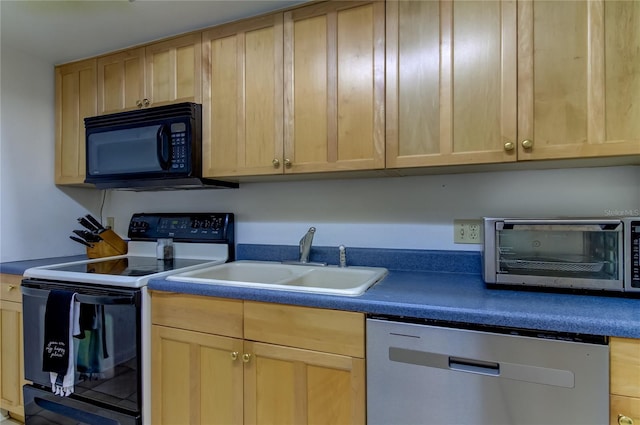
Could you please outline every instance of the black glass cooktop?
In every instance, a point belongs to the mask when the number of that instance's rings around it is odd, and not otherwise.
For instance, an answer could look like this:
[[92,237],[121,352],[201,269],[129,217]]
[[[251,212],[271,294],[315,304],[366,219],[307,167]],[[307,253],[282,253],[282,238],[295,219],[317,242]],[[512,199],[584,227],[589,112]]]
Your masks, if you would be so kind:
[[158,260],[153,257],[137,257],[133,256],[124,258],[99,261],[88,263],[75,264],[56,266],[51,267],[52,270],[81,273],[88,273],[125,276],[143,276],[192,266],[212,261],[213,260],[191,259]]

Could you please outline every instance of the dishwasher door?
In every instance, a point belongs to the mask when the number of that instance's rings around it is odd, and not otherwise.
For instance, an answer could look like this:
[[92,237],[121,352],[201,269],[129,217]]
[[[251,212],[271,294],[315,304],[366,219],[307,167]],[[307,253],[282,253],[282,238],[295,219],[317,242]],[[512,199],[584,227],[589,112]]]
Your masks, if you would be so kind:
[[368,424],[415,424],[533,425],[604,425],[609,421],[609,345],[538,338],[533,337],[374,319],[367,319],[367,412]]

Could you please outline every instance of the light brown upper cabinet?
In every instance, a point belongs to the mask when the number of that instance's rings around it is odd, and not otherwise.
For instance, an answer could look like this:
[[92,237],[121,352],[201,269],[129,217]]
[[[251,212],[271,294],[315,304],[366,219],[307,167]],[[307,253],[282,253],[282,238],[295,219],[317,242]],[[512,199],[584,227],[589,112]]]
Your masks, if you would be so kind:
[[105,114],[146,107],[181,102],[201,102],[201,33],[195,33],[140,47],[97,58],[98,86],[98,114]]
[[145,77],[145,48],[141,47],[97,58],[98,80],[98,114],[106,114],[141,108],[145,97],[145,89],[144,85]]
[[384,23],[385,3],[380,1],[367,2],[337,1],[311,5],[285,12],[284,17],[284,157],[274,159],[274,167],[284,167],[284,173],[297,173],[384,168]]
[[61,185],[83,185],[85,178],[86,161],[85,150],[85,135],[84,118],[96,115],[97,102],[96,97],[96,58],[55,67],[55,121],[56,125],[55,142],[55,183]]
[[551,2],[547,1],[518,1],[518,159],[532,159],[591,157],[632,154],[640,154],[640,25],[640,1],[609,1],[596,0],[592,1]]
[[250,175],[281,174],[283,168],[273,166],[282,162],[283,152],[283,15],[281,13],[243,21],[214,28],[203,33],[203,174],[208,177]]
[[436,165],[489,163],[523,160],[598,157],[640,154],[640,33],[640,3],[623,1],[517,1],[435,2],[412,1],[387,3],[387,167],[416,167]]
[[386,164],[388,168],[457,164],[471,164],[512,161],[516,160],[516,6],[514,1],[416,1],[388,2],[386,40],[387,105]]

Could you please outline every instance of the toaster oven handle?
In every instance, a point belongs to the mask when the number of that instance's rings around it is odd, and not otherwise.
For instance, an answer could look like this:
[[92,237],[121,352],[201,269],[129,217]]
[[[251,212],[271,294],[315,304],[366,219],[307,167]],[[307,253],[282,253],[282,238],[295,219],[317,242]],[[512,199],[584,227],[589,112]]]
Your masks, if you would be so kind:
[[171,152],[170,135],[170,131],[166,125],[160,125],[157,134],[157,152],[158,160],[163,170],[168,170],[170,166]]
[[545,230],[566,231],[592,231],[615,230],[621,225],[621,221],[616,219],[592,220],[594,219],[544,219],[540,220],[532,219],[506,219],[497,223],[497,230],[507,229],[522,230],[540,230],[543,225]]

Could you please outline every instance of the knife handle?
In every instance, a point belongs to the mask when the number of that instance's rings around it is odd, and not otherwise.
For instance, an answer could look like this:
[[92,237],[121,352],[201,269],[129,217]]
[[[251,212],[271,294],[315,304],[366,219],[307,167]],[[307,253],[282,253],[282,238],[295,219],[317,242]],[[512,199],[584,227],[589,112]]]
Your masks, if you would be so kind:
[[94,218],[91,214],[87,214],[85,217],[87,220],[97,228],[99,232],[106,230],[98,220]]
[[96,232],[96,233],[100,230],[88,220],[84,217],[81,217],[77,219],[80,224],[87,229],[92,232]]
[[93,248],[93,245],[92,245],[77,237],[73,236],[70,236],[68,237],[74,241],[86,246],[86,247]]

